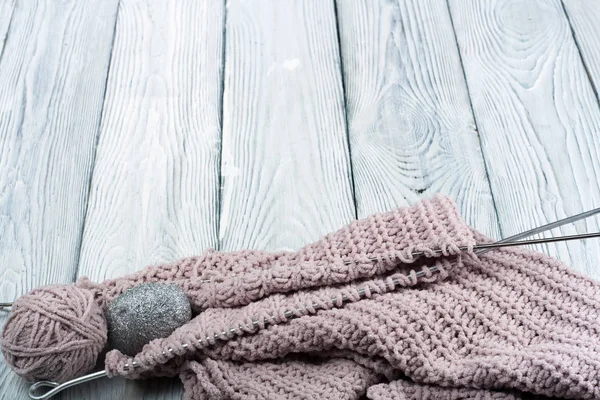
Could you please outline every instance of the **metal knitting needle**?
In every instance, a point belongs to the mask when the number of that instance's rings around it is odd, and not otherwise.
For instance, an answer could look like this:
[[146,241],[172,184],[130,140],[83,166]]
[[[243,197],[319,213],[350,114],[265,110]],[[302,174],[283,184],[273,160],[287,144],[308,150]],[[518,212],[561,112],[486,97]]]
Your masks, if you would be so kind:
[[477,250],[485,250],[486,252],[495,248],[538,244],[545,243],[549,243],[563,241],[580,240],[592,238],[600,237],[600,232],[595,232],[593,233],[579,234],[536,239],[518,241],[510,242],[506,242],[502,241],[493,243],[485,244],[481,244],[474,246],[474,248],[478,254],[482,254],[484,252],[482,251],[477,252]]
[[[600,213],[600,207],[589,211],[565,218],[518,234],[493,243],[477,245],[474,249],[476,254],[482,254],[497,248],[507,246],[514,246],[552,242],[600,237],[600,232],[596,233],[573,235],[542,239],[536,239],[524,241],[520,240],[561,226],[587,218],[596,214]],[[107,377],[108,373],[104,370],[102,370],[65,382],[61,384],[56,382],[48,381],[40,381],[31,385],[29,389],[29,395],[32,400],[45,400],[50,398],[64,389],[86,382],[97,379]],[[286,319],[292,319],[297,315],[302,315],[308,311],[306,306],[296,310],[287,310],[283,313]],[[227,334],[237,335],[238,331],[234,328],[213,335],[215,340],[220,338],[227,339]],[[258,329],[261,321],[255,320],[246,327],[251,328]],[[206,339],[196,339],[201,344],[210,345],[211,337],[207,336]],[[37,390],[46,387],[52,388],[47,392],[36,396]],[[358,289],[358,294],[362,299],[366,294],[366,289]],[[421,270],[415,273],[417,278],[425,276],[425,272]],[[438,271],[437,267],[432,266],[428,269],[433,273]],[[174,352],[172,348],[162,352],[163,355]],[[343,295],[341,300],[346,303],[349,299]],[[320,305],[313,303],[312,308],[319,309]],[[131,363],[131,367],[135,368],[137,364],[135,360]],[[188,349],[189,344],[183,344],[182,347]],[[393,285],[397,285],[401,282],[395,280]],[[270,316],[271,321],[275,321],[275,316]],[[338,299],[333,298],[332,301],[337,302]],[[11,304],[9,303],[2,303],[0,305]],[[124,366],[129,367],[128,363]],[[376,258],[371,261],[377,261]]]
[[13,303],[9,303],[11,302],[7,303],[0,303],[0,310],[4,310],[3,309],[12,307]]
[[[543,241],[533,243],[534,240],[529,243],[526,241],[516,242],[522,239],[559,227],[585,219],[600,213],[600,208],[596,208],[591,210],[543,225],[517,234],[506,238],[491,244],[474,246],[477,248],[479,246],[485,246],[475,250],[475,253],[479,255],[487,252],[497,247],[502,247],[502,245],[513,246],[551,242],[563,240],[559,237],[544,239],[539,239]],[[566,240],[585,239],[587,235],[592,235],[588,237],[596,237],[594,233],[590,234],[586,234],[565,236]],[[433,273],[438,271],[437,266],[432,266],[428,269]],[[423,271],[420,271],[416,273],[418,278],[426,275]]]
[[[497,248],[518,246],[527,245],[556,242],[562,241],[581,240],[600,237],[600,232],[596,232],[594,233],[580,234],[537,239],[526,240],[510,242],[504,240],[492,243],[484,244],[480,244],[473,247],[475,254],[480,255]],[[423,270],[416,272],[417,278],[425,276],[425,272]],[[438,271],[437,266],[429,266],[429,271],[433,273]],[[460,247],[461,250],[468,250],[468,247]],[[442,250],[435,250],[436,254]]]
[[[37,400],[41,400],[48,399],[52,397],[58,393],[70,387],[83,383],[97,379],[102,378],[107,376],[107,372],[103,370],[73,379],[64,383],[60,384],[56,382],[46,381],[40,381],[32,384],[29,389],[28,393],[31,399]],[[39,395],[35,395],[36,391],[41,388],[49,388],[53,388],[46,393]]]
[[[596,232],[594,233],[578,234],[574,235],[558,236],[549,238],[545,238],[516,241],[508,241],[502,240],[497,242],[478,244],[472,247],[476,254],[482,254],[496,248],[529,245],[563,241],[580,240],[598,237],[600,237],[600,232]],[[425,252],[415,252],[410,255],[418,257],[425,255]],[[465,251],[469,250],[469,247],[465,246],[458,247],[461,251]],[[444,251],[440,249],[430,251],[435,254],[438,254]],[[373,262],[380,261],[377,258],[369,258],[368,260]],[[350,262],[346,263],[350,265]]]
[[[530,242],[520,241],[522,242],[516,242],[522,239],[559,227],[585,219],[600,213],[600,208],[597,208],[559,220],[528,230],[493,243],[476,245],[473,248],[476,254],[483,254],[494,248],[501,247],[515,246],[531,244],[545,243],[581,239],[587,239],[586,235],[592,235],[588,237],[596,237],[595,234],[587,234],[566,236],[550,238],[537,242],[533,240]],[[411,254],[414,257],[419,257],[426,254],[423,252],[415,252]],[[369,258],[368,261],[378,261],[378,258]],[[442,253],[442,250],[433,250],[433,253]],[[467,250],[467,247],[461,247],[460,250]],[[351,265],[352,260],[345,263]]]

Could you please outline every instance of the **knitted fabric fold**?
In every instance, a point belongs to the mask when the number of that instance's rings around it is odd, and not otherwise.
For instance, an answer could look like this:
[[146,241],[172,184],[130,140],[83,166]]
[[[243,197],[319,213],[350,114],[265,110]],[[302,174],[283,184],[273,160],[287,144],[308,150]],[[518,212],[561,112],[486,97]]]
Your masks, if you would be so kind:
[[378,376],[372,370],[345,359],[331,359],[316,363],[295,360],[271,362],[235,362],[204,358],[201,362],[190,361],[183,370],[181,377],[188,400],[214,399],[221,400],[256,398],[265,399],[292,399],[301,398],[331,400],[351,400],[359,398],[365,389],[378,382]]
[[[600,286],[545,255],[518,248],[498,249],[477,257],[471,252],[475,243],[490,241],[464,224],[450,200],[441,196],[411,207],[377,215],[356,222],[299,251],[271,254],[263,252],[211,253],[164,267],[152,267],[125,280],[111,281],[95,286],[85,280],[79,284],[97,289],[99,301],[105,302],[135,284],[167,280],[181,284],[199,315],[167,338],[153,340],[134,358],[112,350],[106,357],[106,372],[131,378],[179,374],[184,384],[187,399],[282,399],[299,398],[356,399],[365,394],[371,399],[455,399],[464,398],[517,399],[524,393],[567,398],[600,399]],[[432,274],[423,266],[436,264],[441,273]],[[418,250],[430,258],[410,255]],[[416,280],[416,271],[423,271],[424,278]]]

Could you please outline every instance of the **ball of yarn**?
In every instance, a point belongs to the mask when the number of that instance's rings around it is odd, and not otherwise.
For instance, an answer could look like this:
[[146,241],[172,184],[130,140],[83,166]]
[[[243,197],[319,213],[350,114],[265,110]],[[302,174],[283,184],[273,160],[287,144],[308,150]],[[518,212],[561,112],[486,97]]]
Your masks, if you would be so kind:
[[128,355],[133,356],[140,352],[144,345],[155,339],[167,337],[181,326],[190,321],[192,315],[190,303],[186,294],[179,286],[173,284],[153,283],[145,283],[137,286],[126,291],[107,305],[107,318],[110,346]]
[[47,380],[63,382],[86,373],[94,368],[99,354],[103,349],[107,340],[107,329],[105,317],[101,308],[94,300],[93,292],[72,285],[52,285],[36,289],[16,300],[12,307],[11,312],[2,333],[2,350],[7,364],[19,375],[29,380]]

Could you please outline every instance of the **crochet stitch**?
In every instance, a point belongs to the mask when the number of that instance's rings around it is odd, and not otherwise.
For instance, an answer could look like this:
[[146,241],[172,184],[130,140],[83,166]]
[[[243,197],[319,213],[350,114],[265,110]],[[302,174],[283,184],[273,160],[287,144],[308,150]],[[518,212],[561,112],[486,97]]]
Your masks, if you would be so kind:
[[[600,399],[600,285],[575,273],[550,256],[518,248],[503,248],[478,256],[472,252],[474,244],[490,241],[463,223],[450,199],[440,196],[406,208],[379,214],[353,223],[296,252],[267,253],[258,251],[212,252],[168,265],[151,267],[130,276],[97,284],[82,279],[77,286],[91,292],[102,307],[127,289],[143,283],[168,281],[179,285],[186,292],[197,316],[168,337],[151,341],[133,358],[114,350],[106,354],[105,367],[109,375],[136,378],[179,375],[184,385],[186,399],[358,399],[365,394],[370,400],[395,399],[519,399],[528,394],[581,399]],[[433,275],[426,266],[435,264],[440,272]],[[416,271],[423,271],[425,278],[416,279]],[[426,257],[413,257],[412,252],[423,252]]]

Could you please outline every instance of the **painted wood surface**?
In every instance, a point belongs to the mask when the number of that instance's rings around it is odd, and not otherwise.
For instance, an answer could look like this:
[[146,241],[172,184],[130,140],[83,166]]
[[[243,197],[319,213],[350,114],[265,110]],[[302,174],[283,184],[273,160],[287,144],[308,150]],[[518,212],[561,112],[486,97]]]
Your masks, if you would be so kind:
[[295,1],[256,1],[230,0],[227,9],[226,62],[224,88],[222,161],[222,204],[220,226],[221,248],[225,250],[245,248],[270,250],[296,249],[351,221],[355,217],[344,112],[344,104],[333,2]]
[[361,217],[409,204],[438,193],[447,193],[457,200],[466,221],[492,237],[499,237],[495,211],[460,60],[448,11],[438,0],[403,0],[396,2],[385,0],[366,2],[337,0],[338,17],[345,81],[348,120],[358,213]]
[[[469,89],[487,163],[493,194],[497,205],[501,229],[506,236],[558,219],[600,206],[600,140],[600,110],[573,39],[562,5],[557,1],[544,1],[476,0],[464,1],[450,0],[450,7],[466,73]],[[600,242],[596,240],[545,245],[538,247],[563,260],[585,274],[599,279]],[[564,227],[563,233],[599,231],[599,219],[590,219],[575,226]]]
[[[13,2],[0,2],[0,43],[2,47],[0,65],[0,301],[10,301],[35,287],[47,284],[71,282],[75,276],[96,142],[98,133],[117,6],[117,1],[71,1],[21,2],[13,7]],[[9,400],[25,398],[27,385],[0,361],[0,398]],[[0,311],[0,324],[5,318],[7,313]]]
[[563,0],[564,7],[568,16],[573,33],[585,65],[592,81],[594,85],[597,98],[600,91],[600,26],[598,22],[600,21],[600,2],[596,1],[582,0]]
[[[98,281],[131,273],[147,265],[163,263],[202,253],[205,249],[217,246],[217,229],[219,185],[220,124],[224,13],[223,2],[190,0],[173,2],[146,0],[121,0],[104,109],[82,245],[79,275]],[[181,397],[182,388],[178,380],[162,380],[165,385],[116,379],[98,381],[71,392],[73,397],[114,399],[121,398],[168,399]]]

